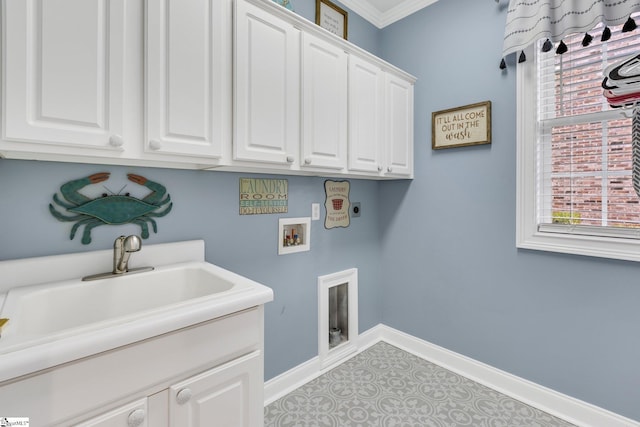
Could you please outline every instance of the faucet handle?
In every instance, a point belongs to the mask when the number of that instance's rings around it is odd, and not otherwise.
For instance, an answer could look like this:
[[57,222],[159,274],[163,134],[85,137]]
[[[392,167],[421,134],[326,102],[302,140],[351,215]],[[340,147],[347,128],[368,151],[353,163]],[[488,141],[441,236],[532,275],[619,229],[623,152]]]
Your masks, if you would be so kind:
[[132,252],[136,252],[141,250],[142,244],[140,237],[136,235],[130,235],[124,239],[123,246],[124,251],[129,253]]

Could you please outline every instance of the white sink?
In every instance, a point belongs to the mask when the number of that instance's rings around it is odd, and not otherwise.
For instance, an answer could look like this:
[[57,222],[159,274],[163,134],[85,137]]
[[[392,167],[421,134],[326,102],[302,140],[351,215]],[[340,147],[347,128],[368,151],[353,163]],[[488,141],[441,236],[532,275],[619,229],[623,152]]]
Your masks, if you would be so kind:
[[132,316],[137,317],[149,315],[155,310],[186,303],[192,303],[199,299],[216,296],[221,297],[231,292],[237,292],[248,288],[240,282],[234,283],[226,278],[209,263],[189,263],[157,268],[152,271],[112,277],[94,281],[86,282],[79,279],[39,285],[19,287],[8,292],[0,317],[9,319],[3,339],[15,336],[36,336],[55,333],[70,329],[87,327],[94,328],[98,322],[114,321],[123,322],[129,320]]
[[[82,281],[81,277],[107,270],[111,260],[111,250],[0,262],[0,317],[9,319],[0,336],[0,382],[143,340],[222,317],[240,311],[265,304],[274,298],[270,288],[204,260],[204,245],[201,240],[148,246],[135,256],[139,266],[152,265],[154,270],[90,281]],[[176,264],[167,264],[167,260],[174,260]]]

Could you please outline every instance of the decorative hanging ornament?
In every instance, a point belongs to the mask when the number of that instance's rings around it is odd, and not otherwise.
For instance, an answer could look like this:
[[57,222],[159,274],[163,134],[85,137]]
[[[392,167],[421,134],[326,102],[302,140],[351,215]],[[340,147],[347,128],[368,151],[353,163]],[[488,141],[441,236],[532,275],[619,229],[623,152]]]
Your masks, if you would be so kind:
[[582,41],[582,46],[585,47],[590,46],[588,45],[592,42],[593,38],[589,33],[585,33],[585,35]]
[[561,54],[559,55],[566,53],[568,50],[568,48],[566,44],[561,40],[559,46],[558,44],[558,48],[556,50],[556,54]]
[[605,27],[602,34],[600,41],[605,42],[603,41],[608,41],[611,37],[611,31],[609,27]]
[[632,31],[636,29],[638,27],[637,26],[634,20],[630,17],[628,19],[623,26],[622,31],[623,33]]
[[542,47],[542,52],[549,52],[553,47],[553,43],[548,39],[547,38]]
[[522,63],[526,61],[526,56],[524,52],[525,51],[521,51],[521,53],[518,60],[518,63]]
[[506,69],[506,63],[504,58],[503,57],[500,63],[499,68],[502,70]]

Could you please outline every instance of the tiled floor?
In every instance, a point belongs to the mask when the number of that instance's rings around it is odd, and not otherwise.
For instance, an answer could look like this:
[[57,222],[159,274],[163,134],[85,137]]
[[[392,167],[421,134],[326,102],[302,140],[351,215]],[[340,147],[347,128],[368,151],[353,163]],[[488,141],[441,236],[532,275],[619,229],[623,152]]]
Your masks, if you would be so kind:
[[372,427],[376,426],[395,427],[443,427],[472,426],[501,427],[564,427],[573,425],[554,417],[386,343],[380,342],[332,370],[269,405],[265,409],[265,426],[274,427]]

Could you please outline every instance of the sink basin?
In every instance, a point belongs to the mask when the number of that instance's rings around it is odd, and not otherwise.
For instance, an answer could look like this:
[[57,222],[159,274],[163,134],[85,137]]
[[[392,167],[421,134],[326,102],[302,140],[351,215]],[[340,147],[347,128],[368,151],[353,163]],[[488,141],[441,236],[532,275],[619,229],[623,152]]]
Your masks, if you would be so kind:
[[78,328],[96,328],[129,321],[171,308],[175,308],[229,295],[248,289],[249,285],[231,276],[230,272],[204,262],[195,262],[157,268],[151,271],[112,277],[88,282],[79,279],[39,285],[18,287],[9,291],[4,302],[0,317],[10,319],[0,339],[0,343],[46,336],[58,337],[60,332],[76,333]]
[[10,319],[2,328],[0,339],[0,384],[6,381],[156,337],[210,322],[241,311],[253,309],[263,310],[263,304],[273,300],[273,291],[260,283],[205,261],[204,240],[194,240],[148,245],[135,254],[135,267],[154,266],[154,270],[90,281],[81,281],[83,277],[110,270],[114,252],[110,249],[12,260],[0,261],[0,318]]

